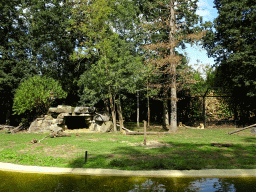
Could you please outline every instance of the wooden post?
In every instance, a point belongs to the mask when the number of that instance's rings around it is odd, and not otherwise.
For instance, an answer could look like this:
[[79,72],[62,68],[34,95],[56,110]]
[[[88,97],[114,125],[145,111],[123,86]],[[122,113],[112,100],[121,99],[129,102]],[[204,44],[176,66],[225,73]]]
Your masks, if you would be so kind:
[[137,90],[137,127],[139,127],[139,90]]
[[206,127],[205,122],[205,95],[203,98],[203,119],[204,127]]
[[87,162],[87,151],[85,151],[85,165]]
[[147,121],[144,120],[144,145],[146,145],[146,131]]

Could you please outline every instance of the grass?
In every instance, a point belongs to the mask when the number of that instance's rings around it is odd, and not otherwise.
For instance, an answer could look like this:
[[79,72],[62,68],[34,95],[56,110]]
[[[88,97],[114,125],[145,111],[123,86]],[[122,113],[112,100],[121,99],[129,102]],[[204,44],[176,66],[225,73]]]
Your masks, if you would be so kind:
[[[256,169],[256,135],[250,134],[250,129],[231,135],[226,134],[236,129],[207,129],[201,130],[183,129],[179,129],[177,133],[173,133],[169,135],[147,135],[147,146],[143,146],[144,135],[124,135],[120,133],[79,133],[82,137],[76,137],[74,132],[71,137],[48,138],[39,143],[33,144],[29,142],[34,138],[38,140],[44,138],[47,134],[18,133],[16,134],[6,134],[5,131],[0,131],[0,161],[26,165],[52,166],[57,167],[86,168],[106,168],[130,170],[162,170],[167,169],[171,170],[210,169]],[[222,143],[232,143],[234,147],[215,147],[210,145],[211,141]],[[133,124],[125,126],[136,131],[142,131],[142,128],[138,129]],[[162,131],[161,128],[151,128],[150,131]],[[87,163],[85,165],[85,151],[88,151]]]

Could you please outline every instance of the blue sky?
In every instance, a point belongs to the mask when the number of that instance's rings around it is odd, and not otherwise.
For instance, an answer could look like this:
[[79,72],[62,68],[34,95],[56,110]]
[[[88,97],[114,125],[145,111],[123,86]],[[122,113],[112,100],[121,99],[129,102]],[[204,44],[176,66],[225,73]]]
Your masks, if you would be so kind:
[[[197,60],[197,59],[201,60],[199,62],[200,65],[208,65],[212,66],[214,63],[214,59],[212,58],[208,58],[206,50],[199,46],[193,45],[195,46],[191,47],[190,44],[186,44],[186,48],[187,47],[184,51],[186,52],[189,59],[189,65],[194,66],[192,67],[196,69],[198,68],[196,64],[198,63]],[[217,18],[218,15],[217,10],[216,8],[213,8],[214,4],[213,1],[215,0],[199,0],[197,6],[198,4],[198,11],[196,12],[198,15],[203,17],[203,22],[209,21],[213,22],[214,19]],[[178,49],[179,52],[183,53],[185,53],[180,50],[182,49]]]

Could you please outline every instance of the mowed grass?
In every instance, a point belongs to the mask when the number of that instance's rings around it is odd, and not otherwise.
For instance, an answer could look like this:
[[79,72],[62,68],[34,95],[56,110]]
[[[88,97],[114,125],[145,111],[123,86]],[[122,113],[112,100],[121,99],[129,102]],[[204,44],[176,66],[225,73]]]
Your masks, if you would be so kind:
[[[4,130],[0,132],[0,161],[26,165],[50,166],[59,167],[82,168],[105,168],[131,170],[162,170],[166,169],[173,170],[182,170],[219,169],[256,169],[256,135],[250,134],[250,129],[230,135],[226,134],[237,129],[209,129],[199,130],[179,128],[177,133],[172,133],[169,135],[147,135],[147,146],[143,145],[144,135],[124,135],[120,133],[79,133],[79,137],[74,134],[70,137],[47,138],[39,143],[32,144],[31,141],[34,137],[38,140],[43,138],[48,134],[34,134],[28,133],[6,134]],[[226,143],[232,143],[233,147],[218,147],[210,146],[211,142]],[[160,131],[160,128],[153,128],[148,131]],[[87,163],[85,163],[85,151],[87,151]],[[136,126],[132,128],[136,131]]]

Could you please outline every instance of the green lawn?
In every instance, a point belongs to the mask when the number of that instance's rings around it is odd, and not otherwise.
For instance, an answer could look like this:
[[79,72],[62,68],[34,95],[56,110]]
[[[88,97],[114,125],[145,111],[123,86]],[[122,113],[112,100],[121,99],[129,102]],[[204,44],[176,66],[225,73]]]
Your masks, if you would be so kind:
[[[0,162],[9,162],[18,164],[31,165],[80,168],[107,168],[131,170],[154,170],[168,169],[172,170],[209,169],[256,169],[256,135],[250,134],[250,129],[231,135],[226,134],[236,129],[215,129],[193,130],[181,128],[177,133],[168,135],[153,135],[147,136],[147,146],[143,146],[144,135],[124,135],[120,133],[78,133],[82,137],[77,137],[73,134],[69,137],[47,138],[40,143],[32,144],[29,142],[34,138],[40,140],[48,134],[30,134],[26,133],[8,134],[3,131],[0,132]],[[210,145],[211,141],[222,143],[232,143],[234,147],[215,147]],[[88,151],[88,157],[87,162],[85,165],[85,151]]]

